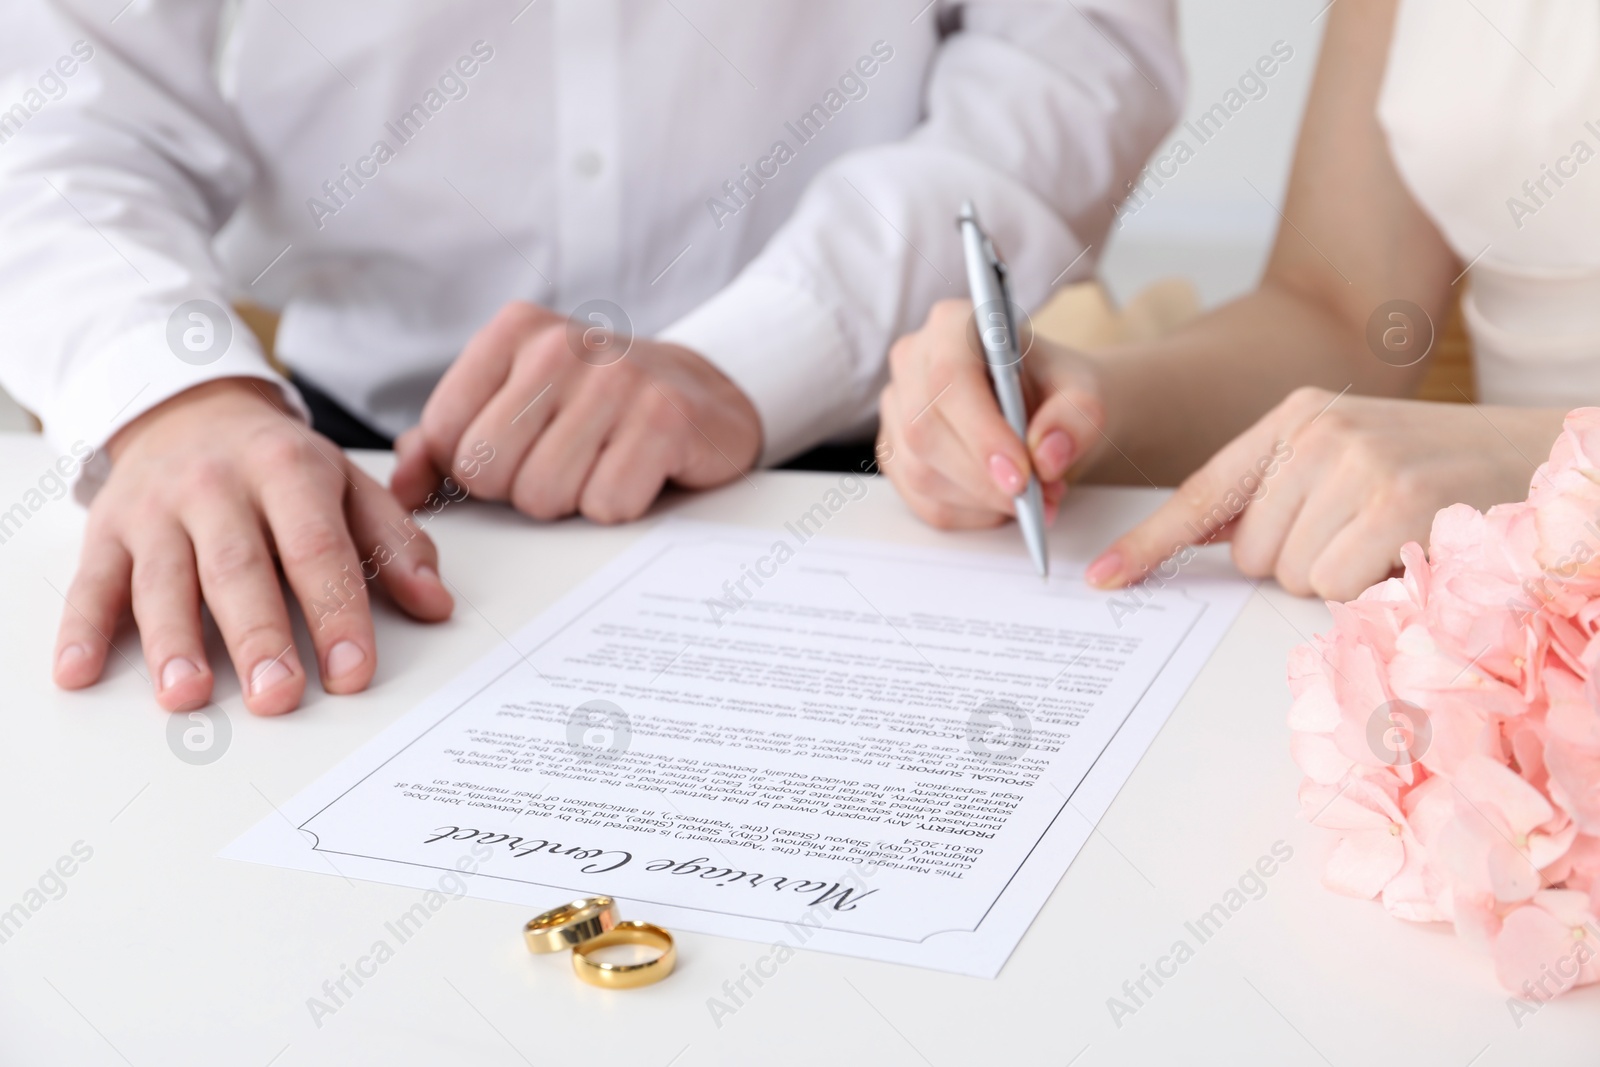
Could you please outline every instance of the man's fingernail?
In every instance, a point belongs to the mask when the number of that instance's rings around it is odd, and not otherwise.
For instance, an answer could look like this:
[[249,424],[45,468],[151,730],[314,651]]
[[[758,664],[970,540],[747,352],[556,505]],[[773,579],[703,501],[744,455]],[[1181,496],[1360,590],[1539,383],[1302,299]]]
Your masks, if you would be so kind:
[[440,582],[438,571],[431,565],[426,563],[422,563],[417,566],[415,570],[416,577],[435,582]]
[[989,473],[996,484],[1009,495],[1015,496],[1021,493],[1026,483],[1023,474],[1011,460],[1002,454],[996,454],[991,456],[988,462]]
[[89,651],[84,645],[75,643],[65,647],[58,653],[57,666],[61,669],[65,669],[88,657]]
[[252,695],[259,695],[292,676],[292,672],[281,657],[258,663],[251,673],[250,690]]
[[161,689],[166,690],[171,688],[188,678],[199,674],[200,670],[196,664],[184,657],[174,657],[166,663],[161,674]]
[[1072,461],[1074,448],[1071,437],[1065,431],[1055,430],[1045,436],[1035,451],[1035,458],[1041,478],[1048,481],[1057,479],[1065,474]]
[[1104,588],[1120,576],[1123,566],[1123,558],[1120,552],[1111,551],[1104,554],[1090,564],[1085,573],[1085,579],[1091,585]]
[[349,640],[342,640],[334,645],[328,652],[326,672],[331,679],[341,677],[355,671],[366,659],[366,654],[360,646]]

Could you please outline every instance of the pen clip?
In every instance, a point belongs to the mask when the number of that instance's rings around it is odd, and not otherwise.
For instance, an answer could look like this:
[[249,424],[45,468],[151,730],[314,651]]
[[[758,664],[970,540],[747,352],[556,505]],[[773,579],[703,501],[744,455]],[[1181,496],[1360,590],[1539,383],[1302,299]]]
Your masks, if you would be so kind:
[[997,291],[1005,318],[1007,334],[1018,347],[1021,342],[1016,333],[1016,327],[1008,279],[1008,273],[1005,261],[999,254],[990,237],[980,227],[979,231],[988,266],[995,276]]
[[980,223],[973,203],[969,200],[964,203],[957,217],[958,228],[962,229],[975,314],[984,313],[1001,318],[999,329],[1001,340],[991,344],[989,333],[980,329],[980,336],[985,352],[985,358],[993,364],[1010,366],[1021,360],[1022,353],[1016,331],[1016,318],[1011,297],[1006,264],[990,236]]
[[979,227],[983,248],[990,267],[997,275],[1002,286],[1005,286],[1007,277],[1007,267],[989,235]]
[[971,201],[966,201],[957,219],[959,227],[964,227],[970,225],[978,238],[978,243],[988,267],[996,274],[1003,286],[1007,273],[1006,266],[993,241],[978,219],[975,208]]

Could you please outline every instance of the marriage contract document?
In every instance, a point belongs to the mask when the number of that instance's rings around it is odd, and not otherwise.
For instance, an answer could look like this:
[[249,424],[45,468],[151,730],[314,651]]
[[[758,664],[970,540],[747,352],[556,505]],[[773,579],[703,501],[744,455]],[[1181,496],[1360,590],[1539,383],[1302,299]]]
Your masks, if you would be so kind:
[[981,977],[994,977],[1247,597],[1246,583],[1180,573],[1116,595],[1091,590],[1070,563],[1044,582],[1023,559],[806,536],[808,532],[669,522],[649,533],[563,599],[225,850],[233,858],[432,889],[444,873],[468,869],[467,893],[542,911],[580,894],[618,897],[620,913],[675,928],[921,965]]

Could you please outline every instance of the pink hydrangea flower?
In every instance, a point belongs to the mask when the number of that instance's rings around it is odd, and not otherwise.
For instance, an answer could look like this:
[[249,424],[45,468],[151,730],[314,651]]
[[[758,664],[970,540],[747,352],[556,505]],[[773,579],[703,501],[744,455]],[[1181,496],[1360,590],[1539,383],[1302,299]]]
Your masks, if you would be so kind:
[[1328,888],[1361,898],[1378,898],[1395,917],[1417,922],[1451,922],[1460,936],[1486,952],[1501,983],[1518,995],[1541,999],[1600,980],[1600,407],[1572,411],[1548,461],[1536,471],[1527,501],[1479,512],[1463,504],[1438,512],[1427,552],[1413,543],[1402,550],[1403,575],[1375,585],[1349,604],[1331,604],[1333,628],[1292,652],[1289,661],[1291,754],[1306,776],[1299,793],[1304,817],[1338,835],[1323,874]]

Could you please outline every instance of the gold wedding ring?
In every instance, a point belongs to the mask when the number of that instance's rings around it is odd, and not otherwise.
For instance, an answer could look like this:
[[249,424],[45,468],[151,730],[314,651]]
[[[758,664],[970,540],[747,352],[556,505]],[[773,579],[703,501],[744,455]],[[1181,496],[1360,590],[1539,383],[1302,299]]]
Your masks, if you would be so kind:
[[[676,955],[673,938],[667,931],[653,924],[637,921],[618,922],[608,931],[574,946],[572,960],[574,972],[583,981],[602,988],[636,988],[657,982],[671,973],[675,965]],[[602,962],[590,959],[590,954],[598,949],[625,944],[643,945],[660,949],[660,955],[644,962],[625,964]]]
[[547,953],[573,948],[584,942],[603,936],[617,925],[616,908],[613,899],[606,895],[578,899],[538,915],[525,924],[524,935],[528,949],[535,953]]

